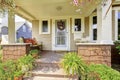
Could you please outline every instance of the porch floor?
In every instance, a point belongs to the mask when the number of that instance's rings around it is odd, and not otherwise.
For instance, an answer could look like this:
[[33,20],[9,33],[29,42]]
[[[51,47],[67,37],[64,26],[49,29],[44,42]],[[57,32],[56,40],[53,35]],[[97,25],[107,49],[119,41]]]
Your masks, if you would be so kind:
[[43,51],[39,53],[40,57],[36,60],[37,62],[48,63],[59,63],[60,62],[62,58],[67,52],[63,51],[65,52],[61,51]]

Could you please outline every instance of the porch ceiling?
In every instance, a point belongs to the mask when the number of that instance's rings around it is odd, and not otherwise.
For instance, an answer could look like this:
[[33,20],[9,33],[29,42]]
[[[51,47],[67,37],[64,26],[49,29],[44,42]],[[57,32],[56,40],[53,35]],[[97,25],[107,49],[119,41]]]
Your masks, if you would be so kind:
[[90,5],[88,2],[86,6],[85,4],[84,8],[83,6],[80,11],[78,10],[79,11],[75,11],[79,8],[77,7],[76,7],[71,4],[72,0],[49,0],[51,1],[47,0],[15,0],[16,2],[17,7],[18,5],[18,10],[17,10],[19,14],[23,14],[21,15],[31,20],[36,19],[44,18],[48,17],[63,16],[86,16],[88,15],[96,8],[97,4],[95,6],[96,1],[102,1],[100,0],[93,0],[93,1]]

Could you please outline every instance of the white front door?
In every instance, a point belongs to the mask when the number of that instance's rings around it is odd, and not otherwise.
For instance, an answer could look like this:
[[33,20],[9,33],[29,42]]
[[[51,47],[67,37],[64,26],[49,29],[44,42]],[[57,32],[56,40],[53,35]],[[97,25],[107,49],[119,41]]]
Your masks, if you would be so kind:
[[52,35],[53,39],[53,42],[54,40],[53,45],[53,50],[69,50],[69,44],[68,37],[69,39],[68,29],[67,20],[65,19],[59,19],[61,20],[58,19],[54,20],[54,22],[53,37]]

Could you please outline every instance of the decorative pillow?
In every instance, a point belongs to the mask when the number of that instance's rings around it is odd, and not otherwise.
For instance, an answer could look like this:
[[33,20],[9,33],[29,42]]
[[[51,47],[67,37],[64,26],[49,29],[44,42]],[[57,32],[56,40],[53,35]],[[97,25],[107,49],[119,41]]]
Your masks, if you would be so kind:
[[24,39],[24,43],[32,43],[31,39]]
[[32,45],[37,45],[37,42],[35,38],[31,39],[24,39],[24,43],[32,43]]
[[37,42],[35,38],[32,39],[32,44],[35,45],[37,45]]

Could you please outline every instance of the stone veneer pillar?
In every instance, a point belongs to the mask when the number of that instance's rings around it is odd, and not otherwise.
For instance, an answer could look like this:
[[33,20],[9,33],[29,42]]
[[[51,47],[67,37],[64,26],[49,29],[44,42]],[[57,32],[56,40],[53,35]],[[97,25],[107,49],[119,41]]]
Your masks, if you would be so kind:
[[29,54],[30,48],[30,44],[24,43],[18,44],[14,43],[11,43],[7,44],[2,44],[3,50],[3,61],[12,60],[16,60],[20,58],[20,57],[25,55],[28,54]]
[[104,64],[108,66],[111,66],[111,45],[106,44],[102,44],[90,43],[91,44],[87,43],[79,43],[77,44],[78,48],[78,55],[81,56],[82,60],[86,62],[85,63],[89,64],[93,63],[98,64]]

